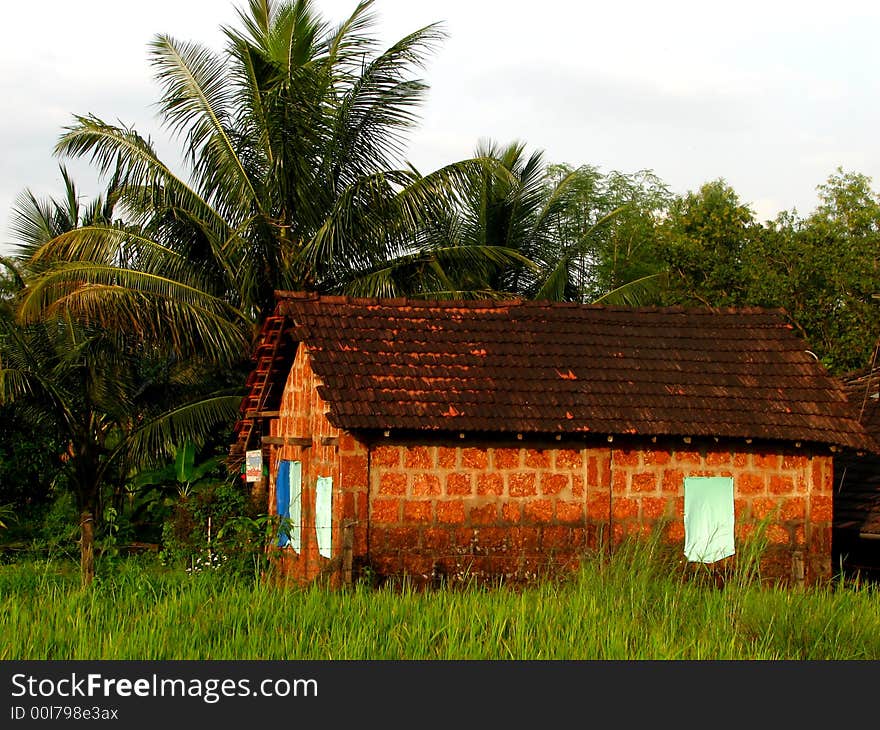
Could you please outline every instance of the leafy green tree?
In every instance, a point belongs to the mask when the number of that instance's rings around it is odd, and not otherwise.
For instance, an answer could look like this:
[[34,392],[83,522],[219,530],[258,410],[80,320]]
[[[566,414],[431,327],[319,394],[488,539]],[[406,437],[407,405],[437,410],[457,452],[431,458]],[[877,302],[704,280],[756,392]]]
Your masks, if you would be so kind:
[[814,352],[833,374],[867,367],[880,332],[880,310],[873,296],[880,291],[880,201],[867,176],[839,169],[818,187],[820,203],[814,212],[803,218],[793,211],[781,213],[776,220],[760,226],[732,188],[720,180],[706,184],[697,192],[678,197],[659,229],[660,253],[669,265],[670,277],[666,303],[699,303],[709,306],[758,306],[783,308]]
[[746,268],[753,263],[746,260],[744,254],[749,242],[757,233],[760,228],[748,206],[742,203],[736,192],[722,179],[704,184],[697,193],[690,192],[675,199],[670,208],[666,219],[658,231],[661,252],[670,271],[670,286],[666,299],[672,303],[698,302],[706,306],[731,306],[743,303],[747,277]]
[[32,426],[24,415],[19,414],[18,409],[10,405],[0,406],[0,420],[4,424],[0,434],[0,503],[10,504],[29,525],[38,519],[41,511],[50,501],[53,485],[61,467],[59,456],[63,451],[63,445],[57,435]]
[[814,212],[803,219],[791,212],[782,214],[749,244],[746,254],[749,263],[746,301],[759,305],[784,307],[818,356],[833,373],[862,369],[868,365],[880,333],[880,308],[874,297],[880,289],[880,198],[872,191],[870,177],[839,170],[818,187],[820,203]]

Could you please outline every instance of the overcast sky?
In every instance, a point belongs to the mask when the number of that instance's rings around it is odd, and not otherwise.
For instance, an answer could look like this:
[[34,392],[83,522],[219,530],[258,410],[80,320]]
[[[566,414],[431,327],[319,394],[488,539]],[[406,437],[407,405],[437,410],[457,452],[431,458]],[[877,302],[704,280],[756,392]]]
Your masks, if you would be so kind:
[[[879,179],[880,79],[880,2],[744,0],[734,3],[622,0],[616,3],[502,0],[377,0],[378,34],[387,44],[428,23],[442,22],[449,36],[424,72],[431,89],[409,147],[409,159],[423,172],[471,155],[479,139],[489,137],[503,144],[517,139],[544,152],[546,161],[596,165],[604,172],[651,169],[677,193],[694,190],[709,180],[724,178],[763,220],[793,207],[805,215],[816,206],[816,189],[838,166]],[[154,141],[168,161],[176,160],[174,143],[157,123],[153,105],[160,95],[148,62],[147,45],[157,32],[222,48],[221,24],[235,23],[235,8],[242,0],[35,0],[4,4],[0,67],[0,141],[0,209],[3,225],[0,252],[9,252],[9,208],[27,186],[41,196],[60,193],[61,185],[53,145],[75,112],[132,125]],[[355,0],[316,0],[328,20],[340,21],[355,8]],[[99,191],[98,183],[84,163],[68,164],[87,197]]]

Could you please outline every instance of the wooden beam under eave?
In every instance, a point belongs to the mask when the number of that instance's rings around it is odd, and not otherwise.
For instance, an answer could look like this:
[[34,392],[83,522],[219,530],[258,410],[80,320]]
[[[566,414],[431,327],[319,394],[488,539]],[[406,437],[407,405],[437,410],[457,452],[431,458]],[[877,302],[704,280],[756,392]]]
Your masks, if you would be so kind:
[[291,437],[269,436],[262,436],[262,444],[267,445],[285,445],[305,447],[310,447],[312,444],[312,437]]

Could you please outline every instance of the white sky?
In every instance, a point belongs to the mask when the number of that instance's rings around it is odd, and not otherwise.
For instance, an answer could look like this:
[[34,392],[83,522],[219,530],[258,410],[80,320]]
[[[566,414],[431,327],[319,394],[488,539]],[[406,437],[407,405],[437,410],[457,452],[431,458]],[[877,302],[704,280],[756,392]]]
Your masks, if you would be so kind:
[[[816,189],[838,166],[877,178],[880,173],[880,74],[880,2],[744,0],[737,2],[619,0],[615,3],[504,0],[377,0],[378,35],[389,43],[422,26],[440,20],[449,36],[423,73],[431,88],[409,148],[409,159],[424,172],[472,154],[479,139],[489,137],[503,144],[517,139],[545,152],[545,161],[595,165],[605,172],[651,169],[677,193],[695,189],[706,182],[723,176],[763,220],[791,207],[806,215],[816,205]],[[28,187],[39,195],[61,194],[61,182],[52,148],[73,114],[93,113],[107,121],[122,122],[153,138],[166,160],[175,161],[175,146],[153,116],[160,90],[152,78],[146,46],[157,32],[222,48],[221,24],[235,23],[234,7],[244,0],[32,0],[26,3],[4,3],[0,56],[0,142],[0,253],[9,252],[8,216],[15,197]],[[339,22],[354,9],[356,0],[315,0],[326,18]],[[87,197],[100,187],[85,163],[70,163],[69,167]]]

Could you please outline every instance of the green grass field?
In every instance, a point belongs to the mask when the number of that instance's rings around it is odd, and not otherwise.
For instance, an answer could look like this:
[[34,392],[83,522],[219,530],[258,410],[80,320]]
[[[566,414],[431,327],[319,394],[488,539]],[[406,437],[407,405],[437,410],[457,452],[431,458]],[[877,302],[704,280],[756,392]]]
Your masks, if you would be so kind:
[[587,558],[580,573],[568,580],[545,581],[526,588],[505,587],[416,590],[400,584],[376,589],[362,584],[340,591],[317,586],[298,588],[211,572],[190,575],[130,559],[103,574],[89,590],[81,590],[74,565],[56,561],[20,562],[0,567],[0,659],[170,660],[175,659],[425,659],[544,660],[875,659],[880,658],[880,596],[872,585],[831,584],[818,588],[764,588],[747,568],[731,575],[722,588],[657,552],[651,544],[637,544],[617,551],[612,559]]

